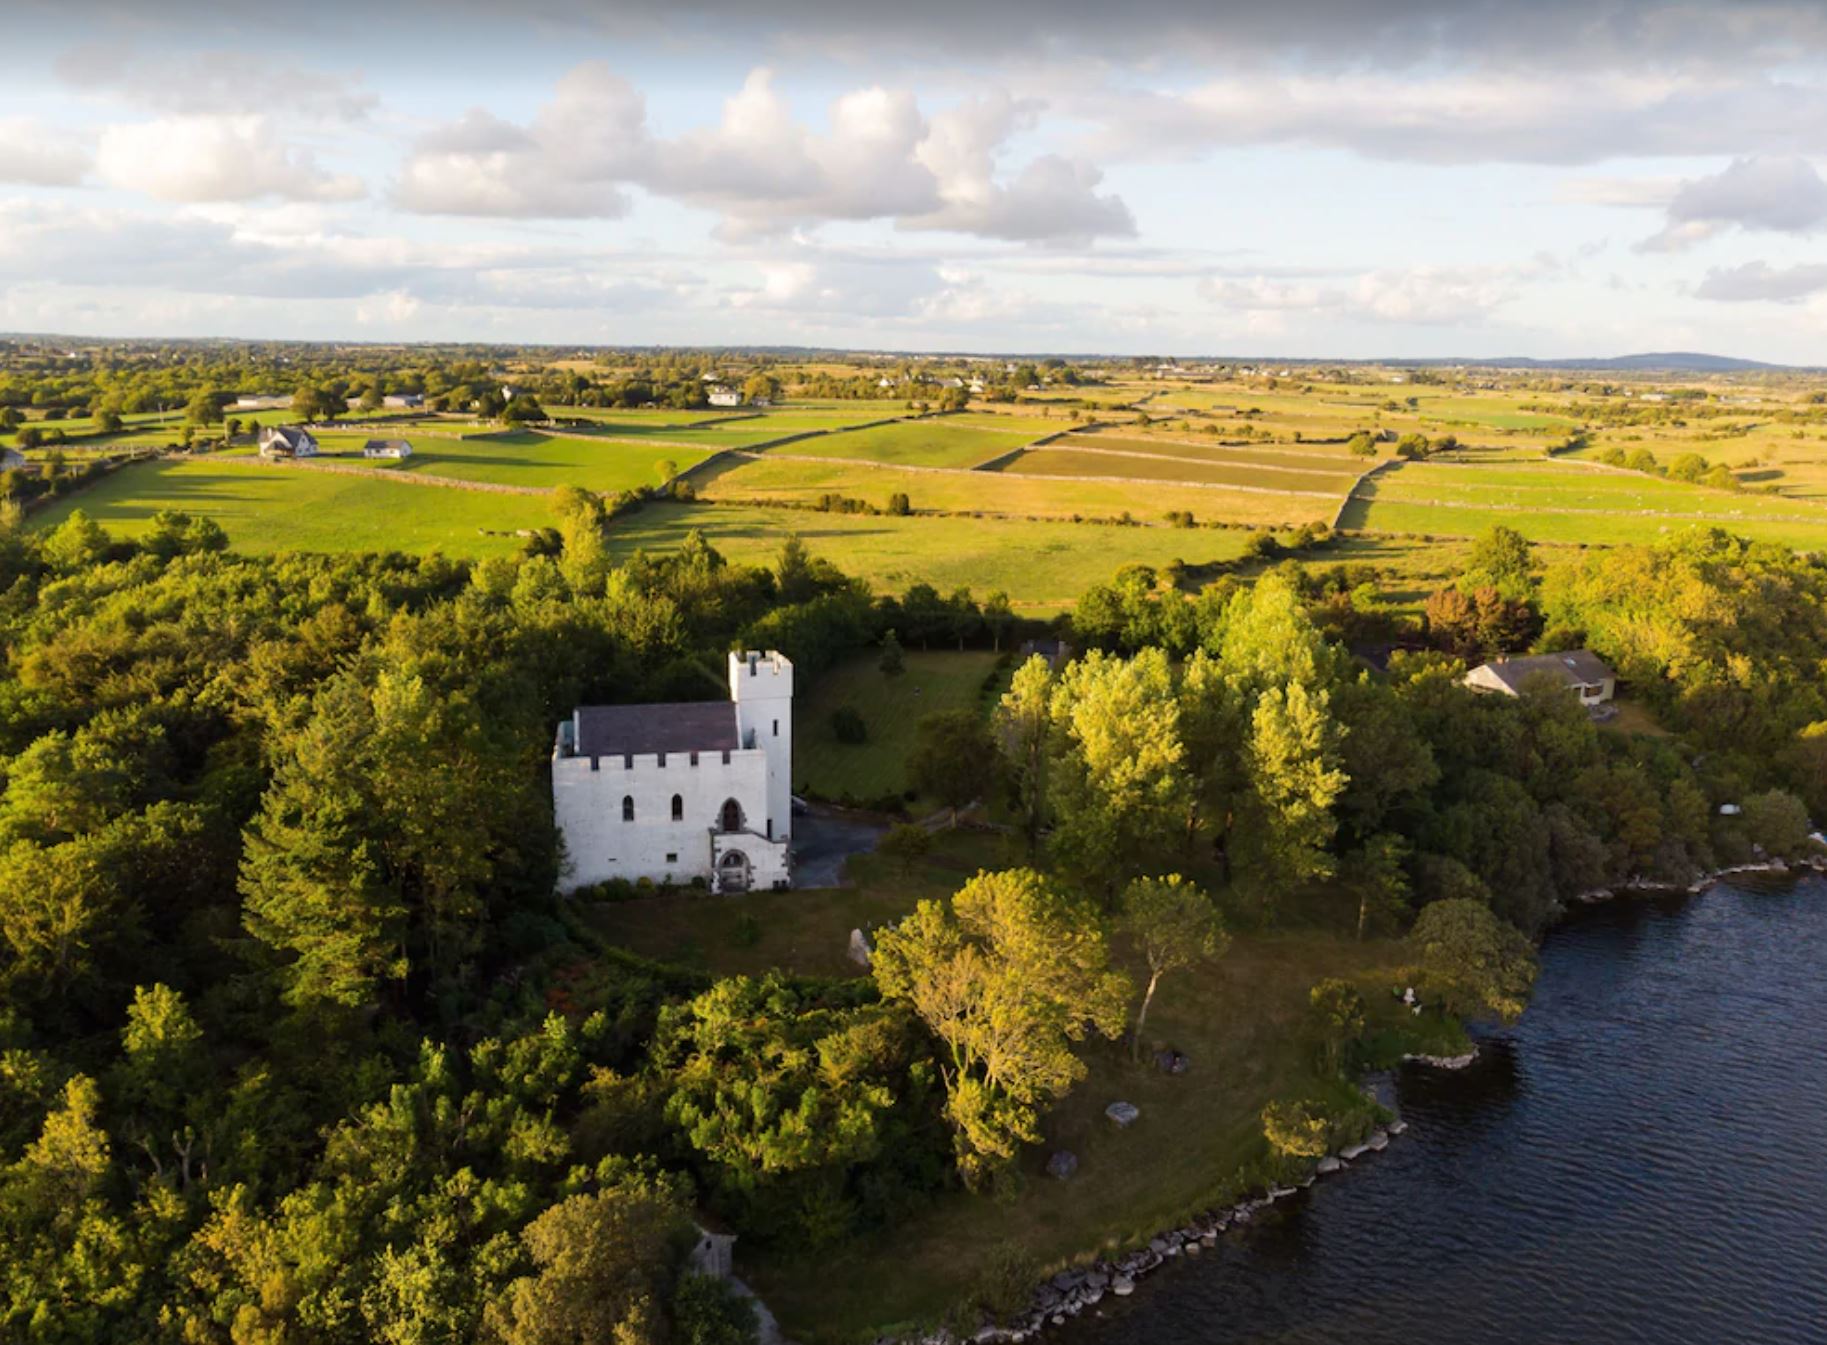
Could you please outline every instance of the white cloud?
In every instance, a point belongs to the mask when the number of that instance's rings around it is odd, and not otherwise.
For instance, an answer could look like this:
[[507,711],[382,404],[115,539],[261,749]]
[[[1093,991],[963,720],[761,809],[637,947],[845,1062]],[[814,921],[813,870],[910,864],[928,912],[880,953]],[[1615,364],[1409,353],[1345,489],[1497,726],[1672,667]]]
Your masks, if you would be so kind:
[[1341,284],[1279,280],[1266,277],[1214,279],[1203,282],[1198,290],[1209,303],[1248,314],[1301,312],[1405,325],[1449,325],[1480,320],[1515,297],[1517,280],[1540,271],[1544,262],[1522,267],[1453,267],[1429,265],[1371,270]]
[[1827,221],[1827,184],[1808,160],[1795,156],[1780,158],[1738,158],[1719,174],[1684,182],[1669,204],[1669,220],[1677,223],[1700,222],[1734,224],[1747,228],[1796,233],[1812,232]]
[[1827,289],[1827,264],[1806,264],[1774,269],[1762,261],[1755,261],[1737,267],[1712,269],[1694,292],[1698,298],[1724,302],[1795,302]]
[[666,139],[650,130],[642,96],[603,63],[586,63],[563,77],[552,100],[524,127],[476,110],[418,141],[392,194],[397,205],[423,213],[551,218],[617,217],[630,208],[629,185],[721,214],[720,234],[734,242],[832,221],[894,220],[909,229],[948,230],[1011,241],[1077,241],[1134,233],[1130,212],[1117,196],[1097,193],[1100,173],[1089,165],[1053,155],[1038,156],[1010,175],[999,174],[998,158],[1008,138],[1031,122],[1032,109],[1004,97],[968,102],[926,121],[912,92],[872,86],[845,93],[830,105],[826,130],[815,131],[797,121],[767,68],[756,68],[723,106],[718,122]]
[[0,118],[0,181],[45,186],[70,186],[81,181],[90,164],[90,152],[73,137],[53,130],[29,117]]
[[97,173],[106,183],[172,202],[246,201],[268,196],[304,201],[347,201],[364,194],[359,178],[323,171],[309,152],[281,141],[267,118],[259,115],[173,116],[146,122],[113,124],[102,131],[97,157]]
[[1743,153],[1747,148],[1803,153],[1827,136],[1827,90],[1818,85],[1745,74],[1610,71],[1601,79],[1570,81],[1562,71],[1521,68],[1446,75],[1419,73],[1400,79],[1362,79],[1329,75],[1254,72],[1228,76],[1181,93],[1095,85],[1068,101],[1099,128],[1090,145],[1099,157],[1166,158],[1198,156],[1219,148],[1267,144],[1297,144],[1350,150],[1374,158],[1445,164],[1484,162],[1587,163],[1616,157]]
[[179,115],[208,115],[263,112],[281,104],[287,117],[326,122],[355,122],[367,118],[380,101],[355,75],[313,71],[276,63],[269,54],[252,51],[211,50],[162,52],[153,60],[144,44],[105,41],[86,43],[61,53],[53,65],[58,78],[80,95],[112,97],[156,111]]

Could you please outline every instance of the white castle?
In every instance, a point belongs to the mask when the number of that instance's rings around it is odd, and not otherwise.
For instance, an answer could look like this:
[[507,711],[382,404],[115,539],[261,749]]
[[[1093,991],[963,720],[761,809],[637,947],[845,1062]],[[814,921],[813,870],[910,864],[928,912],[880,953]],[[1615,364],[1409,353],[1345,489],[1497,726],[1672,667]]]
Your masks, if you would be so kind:
[[566,891],[613,878],[682,882],[701,877],[723,892],[790,886],[792,697],[794,668],[781,653],[731,653],[729,661],[730,701],[581,707],[559,725],[551,763],[555,819],[564,840],[569,866],[560,884]]

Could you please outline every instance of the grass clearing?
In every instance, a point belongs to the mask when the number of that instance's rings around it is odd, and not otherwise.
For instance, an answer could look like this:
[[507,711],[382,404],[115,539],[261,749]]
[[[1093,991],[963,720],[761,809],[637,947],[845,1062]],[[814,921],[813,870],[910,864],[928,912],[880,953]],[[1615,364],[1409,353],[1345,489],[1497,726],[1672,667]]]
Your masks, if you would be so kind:
[[1130,453],[1047,447],[1025,453],[995,469],[1001,473],[1026,476],[1094,477],[1241,486],[1257,490],[1320,493],[1343,498],[1355,477],[1351,474],[1263,470],[1253,466],[1147,456]]
[[213,458],[194,461],[160,460],[128,466],[28,517],[32,529],[52,529],[78,507],[117,536],[134,537],[148,530],[153,514],[166,509],[212,517],[226,530],[234,550],[255,554],[285,551],[443,553],[451,556],[476,558],[513,553],[522,545],[517,537],[487,535],[483,529],[499,532],[550,525],[552,511],[543,497],[417,487],[351,475],[268,465],[248,459]]
[[[997,673],[1001,657],[988,651],[924,651],[910,648],[905,655],[905,672],[894,678],[882,673],[874,654],[853,659],[823,674],[800,703],[795,718],[794,753],[794,787],[802,792],[809,789],[826,799],[868,801],[909,789],[906,762],[916,743],[919,720],[932,713],[980,707],[986,679]],[[831,725],[832,713],[847,706],[863,718],[869,736],[861,745],[838,742]]]
[[1171,510],[1189,510],[1199,519],[1268,527],[1330,520],[1336,506],[1330,501],[1308,496],[1262,494],[1164,481],[1158,483],[1112,480],[1084,482],[1002,472],[917,472],[839,462],[823,463],[766,456],[758,460],[738,460],[716,465],[698,479],[699,491],[707,499],[811,502],[828,493],[861,499],[884,509],[893,493],[908,493],[914,508],[1028,517],[1115,518],[1125,513],[1142,520],[1158,519]]
[[1123,563],[1141,563],[1162,567],[1176,560],[1194,568],[1241,557],[1247,533],[1232,529],[1121,528],[1104,524],[933,516],[850,515],[791,509],[704,504],[656,503],[615,520],[608,540],[618,559],[638,550],[661,551],[676,548],[690,530],[701,530],[709,542],[734,563],[770,564],[787,536],[797,534],[812,552],[882,592],[900,593],[915,582],[928,582],[943,593],[967,586],[981,599],[1000,589],[1024,615],[1045,615],[1068,608],[1090,584],[1108,579]]
[[860,459],[889,465],[964,468],[971,467],[1011,451],[1046,431],[1031,431],[1021,426],[991,429],[956,424],[949,418],[898,423],[836,433],[784,446],[783,452],[821,457]]

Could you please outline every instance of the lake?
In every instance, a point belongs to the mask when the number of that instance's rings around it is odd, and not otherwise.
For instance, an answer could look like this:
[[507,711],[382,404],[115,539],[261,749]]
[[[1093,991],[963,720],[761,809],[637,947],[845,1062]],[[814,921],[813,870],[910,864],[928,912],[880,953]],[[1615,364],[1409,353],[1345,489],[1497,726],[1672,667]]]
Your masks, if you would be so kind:
[[1156,1272],[1127,1300],[1109,1299],[1052,1337],[1082,1345],[1260,1342],[1437,1345],[1787,1342],[1827,1342],[1827,884],[1813,877],[1795,884],[1721,884],[1694,898],[1619,901],[1576,911],[1546,938],[1536,996],[1519,1026],[1484,1038],[1479,1061],[1457,1074],[1408,1066],[1394,1080],[1407,1135],[1220,1240],[1217,1249]]

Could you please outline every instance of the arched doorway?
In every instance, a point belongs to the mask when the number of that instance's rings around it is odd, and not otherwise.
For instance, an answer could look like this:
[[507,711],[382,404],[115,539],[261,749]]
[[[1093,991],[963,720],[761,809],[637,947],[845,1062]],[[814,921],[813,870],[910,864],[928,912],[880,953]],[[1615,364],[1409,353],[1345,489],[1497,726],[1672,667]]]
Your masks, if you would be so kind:
[[718,890],[723,893],[748,891],[751,876],[750,863],[741,851],[729,851],[722,856],[718,869]]
[[745,819],[740,805],[733,797],[725,800],[720,811],[720,829],[724,832],[738,832],[744,830]]

